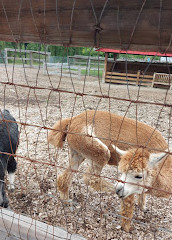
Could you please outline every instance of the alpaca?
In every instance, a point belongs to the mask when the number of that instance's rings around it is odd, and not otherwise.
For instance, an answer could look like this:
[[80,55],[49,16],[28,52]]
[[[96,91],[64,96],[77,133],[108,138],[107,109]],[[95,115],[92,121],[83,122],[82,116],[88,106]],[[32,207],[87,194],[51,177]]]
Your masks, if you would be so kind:
[[[117,151],[116,148],[126,150],[130,147],[138,148],[139,147],[147,148],[149,152],[156,152],[156,150],[164,151],[168,146],[166,142],[160,133],[160,132],[145,124],[134,120],[104,111],[100,111],[88,110],[72,118],[63,119],[54,124],[48,135],[48,142],[58,148],[62,148],[65,138],[67,140],[70,151],[69,164],[68,168],[57,178],[57,185],[60,192],[60,198],[63,200],[68,202],[69,198],[69,191],[73,175],[78,169],[80,165],[86,158],[90,160],[90,164],[89,167],[84,175],[84,182],[96,191],[110,191],[115,193],[115,185],[100,177],[101,171],[106,164],[118,166],[121,155],[121,151]],[[129,206],[125,214],[122,205],[121,210],[123,217],[131,215],[129,208],[132,209],[134,200],[133,195],[131,195],[123,199],[122,204]],[[130,222],[123,218],[122,225],[125,231],[129,231]],[[142,194],[141,193],[139,199],[140,205],[143,203]]]
[[127,217],[123,220],[122,224],[126,231],[130,231],[130,220],[133,216],[134,206],[134,195],[136,194],[141,196],[139,203],[139,207],[144,210],[146,201],[146,194],[150,194],[157,197],[169,198],[172,194],[172,183],[171,179],[172,173],[172,147],[162,152],[158,153],[151,153],[145,148],[132,148],[125,151],[115,147],[116,151],[119,153],[121,157],[118,168],[122,174],[120,180],[117,185],[116,192],[121,199],[124,199],[121,204],[121,215]]
[[10,155],[9,154],[15,154],[19,143],[19,137],[18,126],[15,119],[14,119],[8,110],[0,111],[0,206],[7,208],[9,202],[6,196],[4,180],[6,169],[8,173],[9,183],[9,190],[13,190],[14,188],[14,180],[16,168],[17,164],[15,159],[14,156]]

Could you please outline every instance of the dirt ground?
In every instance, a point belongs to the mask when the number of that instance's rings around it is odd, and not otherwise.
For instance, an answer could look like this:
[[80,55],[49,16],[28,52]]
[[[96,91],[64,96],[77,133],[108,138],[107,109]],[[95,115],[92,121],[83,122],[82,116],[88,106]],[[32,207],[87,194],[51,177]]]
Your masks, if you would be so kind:
[[[17,153],[18,168],[15,182],[16,188],[14,192],[8,194],[11,209],[18,213],[24,214],[44,222],[57,226],[64,227],[69,232],[77,233],[89,239],[107,240],[128,239],[148,240],[157,239],[172,239],[172,199],[158,199],[149,195],[147,205],[148,211],[142,214],[137,205],[133,220],[133,229],[131,233],[126,233],[120,229],[120,202],[117,196],[111,193],[92,192],[83,182],[81,173],[77,173],[74,177],[70,193],[70,197],[73,201],[73,207],[64,207],[64,203],[60,201],[58,190],[56,188],[56,181],[57,175],[61,173],[68,163],[68,148],[67,143],[59,152],[47,143],[47,130],[43,127],[51,127],[59,119],[73,116],[87,109],[94,109],[110,111],[118,114],[136,119],[157,128],[162,134],[168,142],[172,144],[172,110],[169,106],[172,102],[172,91],[142,87],[108,84],[103,83],[97,78],[89,77],[78,79],[56,76],[44,76],[42,69],[19,68],[18,66],[5,68],[0,65],[0,109],[7,108],[19,123],[20,133],[20,144]],[[116,168],[111,166],[107,166],[103,169],[102,176],[109,176],[109,181],[114,182],[113,180],[116,175]],[[85,169],[88,163],[84,162],[80,169],[81,172]],[[59,91],[51,90],[57,87]],[[4,84],[8,82],[13,84]]]

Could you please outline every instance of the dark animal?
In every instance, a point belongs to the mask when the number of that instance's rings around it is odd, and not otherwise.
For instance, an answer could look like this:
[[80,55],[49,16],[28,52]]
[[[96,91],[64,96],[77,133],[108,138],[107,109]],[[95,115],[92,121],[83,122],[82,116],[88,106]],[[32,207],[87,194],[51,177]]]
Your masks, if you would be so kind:
[[15,154],[19,143],[19,135],[18,126],[15,119],[13,117],[8,110],[1,111],[0,109],[0,206],[7,207],[8,207],[8,202],[9,202],[6,196],[5,190],[5,186],[4,179],[6,170],[8,172],[9,182],[9,189],[12,190],[14,189],[14,177],[17,165],[15,158],[11,155],[10,154]]

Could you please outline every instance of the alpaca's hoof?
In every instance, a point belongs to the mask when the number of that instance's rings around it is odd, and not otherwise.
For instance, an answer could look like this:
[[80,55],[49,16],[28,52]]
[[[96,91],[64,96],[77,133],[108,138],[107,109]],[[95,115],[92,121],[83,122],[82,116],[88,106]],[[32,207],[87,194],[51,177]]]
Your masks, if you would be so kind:
[[73,204],[72,205],[72,200],[70,199],[66,200],[61,200],[64,205],[67,206],[72,206]]
[[69,192],[64,192],[60,191],[60,198],[62,201],[68,203],[66,202],[70,201],[69,196]]
[[128,233],[131,233],[132,231],[132,227],[128,226],[124,226],[126,227],[121,227],[122,230]]
[[8,189],[10,192],[14,192],[15,188],[14,184],[9,184]]
[[128,233],[131,233],[132,231],[131,222],[124,222],[124,224],[123,222],[121,226],[122,230],[123,230]]
[[70,210],[70,212],[73,212],[74,210],[74,205],[72,200],[70,199],[68,200],[62,200],[63,207],[67,210],[66,211]]

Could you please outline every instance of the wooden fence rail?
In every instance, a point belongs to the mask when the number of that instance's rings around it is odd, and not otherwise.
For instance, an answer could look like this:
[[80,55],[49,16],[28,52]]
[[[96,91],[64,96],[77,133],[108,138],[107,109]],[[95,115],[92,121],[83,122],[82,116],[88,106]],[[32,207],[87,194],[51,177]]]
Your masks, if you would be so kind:
[[49,74],[47,75],[58,75],[64,77],[70,77],[79,78],[80,80],[81,72],[81,68],[80,66],[76,66],[70,65],[67,63],[50,63],[44,62],[43,65],[43,74],[45,75]]
[[139,86],[152,86],[153,76],[151,75],[144,75],[139,72],[141,71],[138,71],[137,74],[124,73],[112,72],[106,72],[105,81],[105,82],[112,83],[123,84],[127,84]]
[[7,209],[0,209],[0,239],[3,240],[17,240],[21,239],[34,240],[57,240],[61,239],[72,240],[86,240],[85,238],[79,235],[70,233],[68,232],[64,229],[60,227],[54,227],[45,223],[35,220],[29,217],[14,213],[14,212]]
[[[9,60],[15,61],[18,60],[24,63],[27,61],[29,61],[30,65],[31,68],[32,66],[34,61],[43,63],[45,61],[45,57],[48,63],[51,55],[51,53],[50,52],[46,52],[30,50],[17,49],[5,48],[4,51],[4,61],[6,64],[6,66],[9,62]],[[14,56],[9,56],[9,53],[13,53]],[[25,56],[18,56],[23,54],[25,55]],[[36,54],[37,57],[33,56]],[[29,55],[29,57],[25,57],[27,56],[26,55]],[[45,56],[41,58],[40,56]]]

